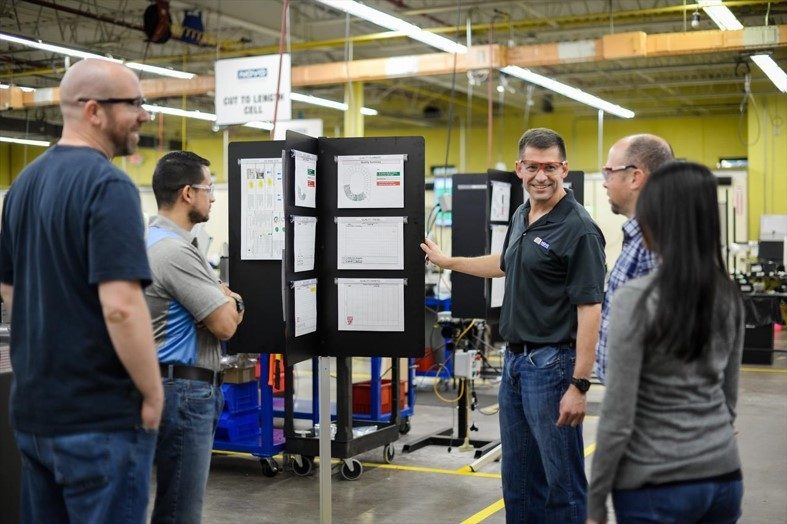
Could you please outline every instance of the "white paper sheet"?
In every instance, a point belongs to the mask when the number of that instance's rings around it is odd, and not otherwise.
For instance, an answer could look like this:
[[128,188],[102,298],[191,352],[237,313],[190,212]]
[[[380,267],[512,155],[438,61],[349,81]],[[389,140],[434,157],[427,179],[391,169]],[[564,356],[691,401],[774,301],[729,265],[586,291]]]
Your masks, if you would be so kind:
[[338,278],[337,282],[338,288],[338,331],[371,331],[404,332],[404,279],[358,279]]
[[[508,225],[492,225],[491,232],[490,253],[502,253],[503,246],[508,229]],[[502,306],[505,283],[505,277],[501,277],[491,279],[490,307],[496,308]]]
[[309,279],[293,282],[294,292],[294,305],[295,335],[296,337],[317,331],[317,279]]
[[400,270],[404,269],[403,252],[403,229],[404,217],[337,217],[337,266],[338,270],[349,269],[381,269]]
[[314,270],[316,226],[317,222],[317,217],[299,216],[293,217],[294,235],[294,272],[309,271]]
[[281,260],[284,247],[284,238],[285,227],[283,201],[282,172],[282,158],[248,158],[240,160],[241,182],[241,260]]
[[317,156],[309,153],[293,150],[295,161],[295,206],[314,208],[316,207],[316,190],[317,176],[316,172]]
[[339,156],[337,168],[338,172],[337,180],[338,208],[404,208],[404,155],[377,155]]
[[497,181],[491,181],[491,194],[490,221],[508,222],[509,218],[510,202],[511,188],[511,184],[509,183]]

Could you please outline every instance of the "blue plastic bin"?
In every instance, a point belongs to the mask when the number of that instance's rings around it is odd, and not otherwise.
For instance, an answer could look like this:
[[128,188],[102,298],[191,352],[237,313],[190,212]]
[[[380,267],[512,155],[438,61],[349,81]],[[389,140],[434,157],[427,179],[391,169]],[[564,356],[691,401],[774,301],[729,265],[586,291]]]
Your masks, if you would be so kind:
[[236,384],[223,384],[222,389],[225,401],[224,412],[235,414],[254,409],[259,408],[260,404],[259,401],[258,384],[255,380],[251,382]]
[[259,418],[259,409],[256,409],[239,413],[233,414],[225,412],[220,416],[215,435],[215,439],[220,441],[235,442],[241,441],[257,437],[260,435],[261,428]]

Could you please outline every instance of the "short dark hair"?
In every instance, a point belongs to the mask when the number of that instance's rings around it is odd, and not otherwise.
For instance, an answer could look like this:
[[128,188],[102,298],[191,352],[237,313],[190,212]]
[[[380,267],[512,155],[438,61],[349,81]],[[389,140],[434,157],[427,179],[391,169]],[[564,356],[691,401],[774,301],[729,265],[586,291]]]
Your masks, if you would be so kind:
[[562,137],[553,130],[545,128],[532,128],[525,132],[521,137],[518,144],[518,153],[520,158],[526,147],[530,147],[541,150],[549,149],[553,147],[558,147],[561,161],[566,160],[566,152],[565,143]]
[[674,160],[674,155],[671,146],[663,139],[657,136],[649,134],[632,135],[626,153],[626,163],[634,165],[649,175],[654,172],[662,166]]
[[167,208],[175,204],[179,192],[185,185],[198,185],[202,183],[204,178],[202,167],[211,166],[209,161],[190,151],[174,151],[166,154],[158,161],[152,177],[152,185],[158,208]]

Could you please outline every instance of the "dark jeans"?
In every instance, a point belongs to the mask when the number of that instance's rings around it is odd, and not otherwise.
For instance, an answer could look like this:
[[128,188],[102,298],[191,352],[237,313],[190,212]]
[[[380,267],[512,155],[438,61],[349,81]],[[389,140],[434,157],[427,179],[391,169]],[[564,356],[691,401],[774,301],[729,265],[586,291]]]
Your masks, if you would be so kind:
[[22,456],[22,522],[34,524],[43,523],[145,523],[153,456],[157,432],[138,429],[125,431],[84,433],[46,437],[16,431],[16,440]]
[[622,524],[732,524],[737,522],[741,515],[741,503],[743,492],[743,483],[739,480],[718,482],[703,482],[635,489],[631,490],[613,490],[613,501],[617,523]]
[[582,427],[557,427],[560,400],[570,384],[576,357],[575,349],[565,346],[546,346],[524,354],[506,353],[502,380],[499,393],[503,493],[507,523],[558,524],[584,523],[586,518],[586,504],[587,482],[584,470]]
[[180,379],[163,379],[165,402],[155,456],[157,485],[152,523],[200,523],[204,494],[208,478],[214,433],[223,405],[223,394],[220,386],[215,386],[203,381]]

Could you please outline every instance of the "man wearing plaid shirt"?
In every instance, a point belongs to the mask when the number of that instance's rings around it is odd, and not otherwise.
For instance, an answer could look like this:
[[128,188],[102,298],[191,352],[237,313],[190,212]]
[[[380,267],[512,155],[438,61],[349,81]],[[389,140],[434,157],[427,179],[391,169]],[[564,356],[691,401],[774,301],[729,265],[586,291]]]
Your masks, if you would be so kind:
[[601,169],[612,212],[626,216],[628,220],[622,225],[623,235],[622,250],[609,276],[605,295],[602,306],[602,317],[596,355],[596,374],[601,383],[605,382],[607,362],[607,333],[611,300],[615,290],[631,279],[648,274],[657,264],[655,257],[644,245],[642,232],[634,214],[639,193],[651,172],[675,157],[670,146],[663,138],[648,134],[638,134],[625,137],[614,144],[609,151],[607,165]]

